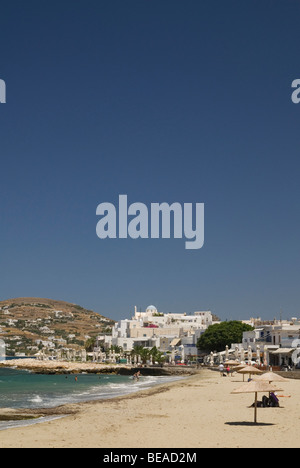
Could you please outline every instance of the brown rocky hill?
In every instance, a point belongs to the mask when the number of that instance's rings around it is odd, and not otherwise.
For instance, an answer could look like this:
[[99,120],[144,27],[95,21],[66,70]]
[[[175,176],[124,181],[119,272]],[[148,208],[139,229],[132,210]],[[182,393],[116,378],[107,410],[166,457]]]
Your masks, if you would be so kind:
[[50,349],[69,348],[77,349],[83,347],[85,342],[90,338],[94,338],[101,333],[105,332],[109,333],[115,322],[108,318],[78,305],[56,300],[37,298],[19,298],[2,301],[0,301],[0,338],[5,342],[7,355],[14,355],[18,353],[34,354],[43,347]]

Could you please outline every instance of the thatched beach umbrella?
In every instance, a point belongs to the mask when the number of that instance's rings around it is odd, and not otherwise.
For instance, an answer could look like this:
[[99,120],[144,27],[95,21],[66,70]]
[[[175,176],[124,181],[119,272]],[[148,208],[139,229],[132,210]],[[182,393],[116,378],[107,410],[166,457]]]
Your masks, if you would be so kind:
[[224,367],[229,366],[229,367],[231,371],[232,374],[237,369],[240,364],[239,362],[232,360],[227,360],[226,362],[225,360]]
[[[261,381],[267,382],[270,384],[273,382],[280,382],[285,383],[283,382],[288,382],[288,379],[284,378],[277,374],[272,372],[267,372],[255,378],[256,382],[257,381],[263,382]],[[270,393],[269,391],[269,395],[270,397]]]
[[282,389],[276,388],[276,386],[265,381],[259,381],[255,380],[257,381],[251,381],[244,385],[231,392],[232,394],[249,393],[255,393],[254,415],[254,423],[257,423],[257,396],[259,392],[265,393],[269,392],[282,391]]
[[287,382],[290,380],[285,378],[273,372],[267,372],[255,378],[256,381],[263,381],[267,382],[271,384],[271,382],[283,382],[281,383]]
[[239,366],[240,364],[240,362],[232,360],[227,360],[229,361],[225,361],[225,365],[235,366]]
[[251,366],[246,366],[241,369],[237,371],[238,373],[243,374],[243,380],[244,382],[244,378],[245,374],[249,374],[249,377],[250,379],[253,374],[262,374],[262,371],[261,371],[255,367]]
[[234,371],[237,372],[242,369],[245,368],[246,364],[245,363],[243,364],[238,364],[238,365],[234,367]]
[[288,382],[288,379],[284,378],[278,374],[277,374],[273,372],[268,372],[258,376],[255,380],[258,381],[266,381],[270,383],[273,382],[277,381],[278,382]]

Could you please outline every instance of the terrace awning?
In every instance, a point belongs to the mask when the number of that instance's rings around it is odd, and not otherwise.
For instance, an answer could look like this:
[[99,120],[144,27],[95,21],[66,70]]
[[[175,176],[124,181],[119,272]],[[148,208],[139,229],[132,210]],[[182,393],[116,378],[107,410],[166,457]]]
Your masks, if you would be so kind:
[[180,344],[181,343],[181,339],[179,338],[175,338],[175,340],[174,338],[170,344],[170,346],[176,346]]
[[294,352],[296,350],[293,348],[278,348],[277,350],[273,351],[269,351],[270,353],[274,355],[275,353],[275,355],[284,354],[289,354]]

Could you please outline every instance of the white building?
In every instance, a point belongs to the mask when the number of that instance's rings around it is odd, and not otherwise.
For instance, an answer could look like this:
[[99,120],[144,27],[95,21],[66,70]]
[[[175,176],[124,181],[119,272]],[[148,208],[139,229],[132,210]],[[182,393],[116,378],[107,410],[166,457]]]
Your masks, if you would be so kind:
[[294,322],[281,321],[266,325],[262,325],[251,331],[243,333],[243,347],[246,351],[250,347],[256,359],[260,358],[261,362],[268,366],[291,366],[298,365],[295,361],[295,351],[300,348],[300,323],[296,321]]
[[[191,315],[184,313],[166,313],[159,312],[155,306],[151,305],[143,312],[138,312],[136,306],[132,319],[119,320],[112,329],[112,337],[104,337],[104,345],[109,346],[114,345],[122,347],[124,351],[131,351],[137,345],[141,345],[145,347],[151,347],[155,346],[165,352],[169,351],[175,347],[184,346],[184,354],[193,355],[197,354],[196,344],[200,334],[204,332],[208,326],[212,324],[212,315],[210,311],[198,311]],[[174,344],[176,339],[177,346]]]

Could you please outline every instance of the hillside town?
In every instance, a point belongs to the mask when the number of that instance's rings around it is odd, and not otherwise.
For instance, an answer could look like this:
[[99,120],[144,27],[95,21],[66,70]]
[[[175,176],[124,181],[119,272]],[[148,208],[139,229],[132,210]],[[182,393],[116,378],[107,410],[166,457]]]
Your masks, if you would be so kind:
[[191,315],[184,313],[167,313],[159,312],[155,306],[149,305],[144,312],[140,311],[135,307],[134,314],[131,319],[126,319],[118,321],[113,328],[111,335],[100,335],[97,340],[105,349],[112,346],[122,348],[124,352],[132,352],[134,348],[138,346],[146,348],[151,348],[156,347],[159,351],[165,355],[168,362],[173,362],[177,360],[183,361],[187,360],[192,361],[196,361],[198,356],[197,343],[200,336],[209,326],[213,324],[213,319],[211,311],[198,311]]
[[[223,351],[208,353],[198,347],[199,339],[211,325],[221,323],[210,311],[196,311],[192,314],[182,313],[165,313],[159,310],[153,305],[148,306],[145,311],[139,310],[135,307],[131,318],[126,318],[116,322],[101,316],[96,321],[97,315],[83,309],[85,316],[93,319],[88,329],[89,333],[84,333],[79,337],[80,322],[78,322],[77,331],[72,330],[79,306],[65,307],[65,310],[56,310],[43,303],[34,303],[35,307],[44,311],[43,318],[36,316],[22,320],[20,305],[11,304],[0,307],[0,351],[2,355],[14,357],[32,357],[41,360],[85,361],[134,364],[141,364],[142,358],[135,350],[156,350],[158,354],[150,353],[144,361],[148,364],[163,363],[167,365],[185,364],[215,366],[230,360],[290,370],[298,367],[300,359],[300,320],[294,316],[289,320],[281,320],[264,321],[259,318],[251,318],[242,322],[252,327],[251,331],[244,331],[241,342],[229,344]],[[33,307],[33,304],[26,302],[26,307]]]
[[0,339],[5,345],[5,352],[7,357],[35,357],[41,353],[55,356],[59,354],[67,356],[84,348],[86,341],[94,337],[99,333],[105,331],[110,332],[112,326],[115,322],[101,315],[77,305],[54,300],[35,298],[20,298],[12,300],[2,301],[0,305]]
[[242,343],[233,343],[221,352],[207,355],[197,348],[197,343],[200,337],[207,329],[211,325],[219,323],[219,321],[214,320],[211,311],[196,311],[192,315],[176,313],[167,313],[159,312],[155,306],[151,305],[143,312],[138,312],[136,306],[132,318],[118,321],[113,328],[111,335],[99,335],[98,340],[99,345],[106,349],[112,346],[121,348],[125,352],[131,352],[137,346],[148,348],[156,347],[165,357],[167,363],[197,363],[201,362],[208,365],[216,365],[231,359],[252,364],[285,368],[290,369],[298,365],[300,353],[300,321],[295,316],[289,320],[283,320],[263,321],[259,318],[251,318],[242,322],[253,327],[253,331],[247,331],[243,333]]

